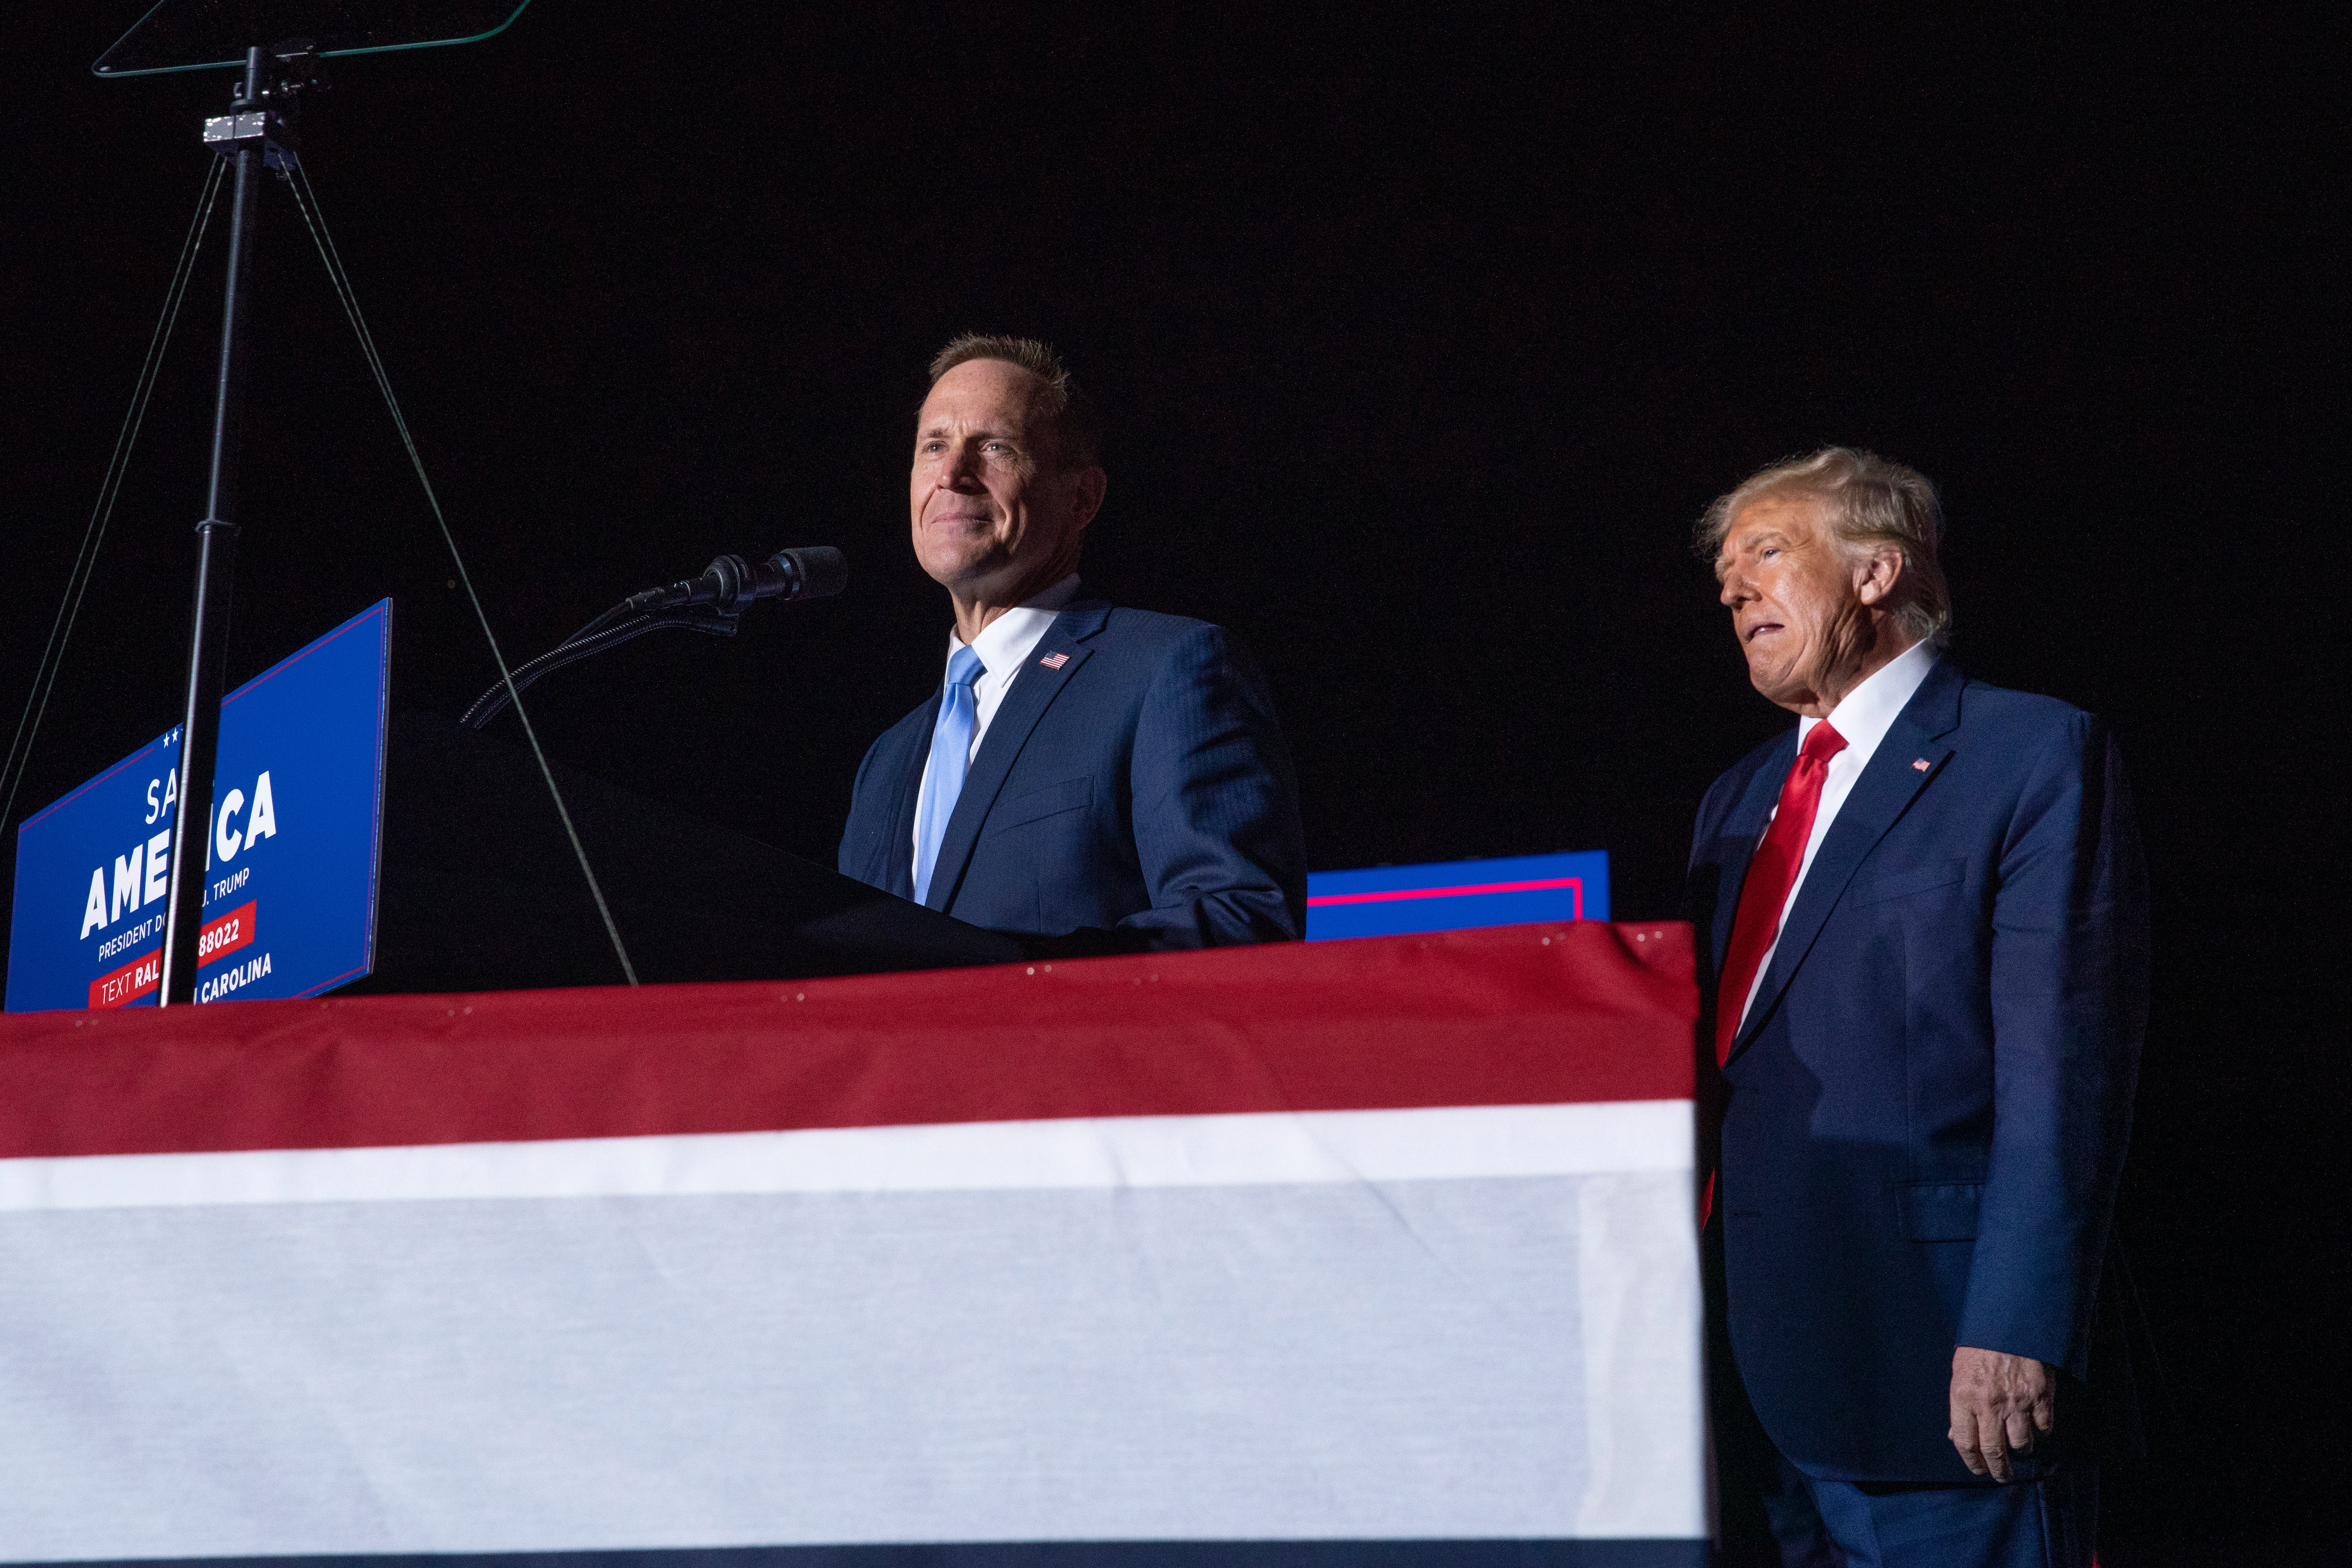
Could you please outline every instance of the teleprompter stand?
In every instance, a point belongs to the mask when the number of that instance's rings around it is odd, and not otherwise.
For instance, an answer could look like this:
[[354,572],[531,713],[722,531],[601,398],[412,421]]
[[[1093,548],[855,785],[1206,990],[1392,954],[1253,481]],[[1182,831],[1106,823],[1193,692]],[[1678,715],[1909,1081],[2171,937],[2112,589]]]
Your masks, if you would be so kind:
[[299,95],[320,85],[319,62],[325,57],[475,41],[505,29],[527,0],[161,0],[92,67],[97,75],[112,78],[231,68],[242,73],[229,114],[205,120],[204,141],[232,164],[231,223],[205,514],[198,525],[199,549],[177,784],[159,1001],[167,1006],[194,1000],[206,857],[200,852],[208,830],[238,530],[236,518],[242,417],[253,309],[252,262],[263,174],[271,167],[284,173]]
[[283,123],[264,103],[276,85],[258,47],[248,49],[241,89],[229,115],[206,121],[205,138],[233,162],[231,219],[205,518],[196,526],[200,540],[178,773],[177,815],[173,823],[160,999],[163,1005],[193,1001],[206,858],[189,848],[203,843],[208,830],[230,604],[237,542],[236,485],[240,450],[253,252],[261,172],[271,154],[269,135]]

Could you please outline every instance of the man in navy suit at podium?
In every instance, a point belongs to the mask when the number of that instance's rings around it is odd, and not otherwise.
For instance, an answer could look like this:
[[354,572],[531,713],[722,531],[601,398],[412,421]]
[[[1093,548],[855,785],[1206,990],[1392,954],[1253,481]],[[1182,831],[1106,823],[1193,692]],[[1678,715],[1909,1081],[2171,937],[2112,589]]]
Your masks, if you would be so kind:
[[1051,347],[1030,340],[964,335],[933,360],[931,389],[918,416],[909,493],[913,547],[925,571],[950,591],[955,615],[940,689],[875,743],[860,767],[837,863],[844,873],[984,927],[1054,939],[1073,952],[1194,947],[1300,937],[1307,876],[1295,779],[1265,685],[1247,655],[1217,625],[1082,599],[1076,570],[1085,531],[1103,504],[1107,482],[1091,414]]
[[1709,1071],[1720,1146],[1706,1240],[1720,1295],[1711,1328],[1727,1562],[2087,1567],[2093,1556],[2098,1454],[2127,1417],[2113,1307],[2097,1311],[2146,1013],[2147,930],[2141,849],[2116,748],[2101,721],[2064,704],[1969,680],[1941,650],[1950,612],[1937,552],[1942,517],[1932,486],[1912,469],[1834,447],[1761,472],[1712,507],[1702,531],[1756,689],[1800,721],[1722,776],[1701,806],[1692,860],[1694,908],[1715,983]]

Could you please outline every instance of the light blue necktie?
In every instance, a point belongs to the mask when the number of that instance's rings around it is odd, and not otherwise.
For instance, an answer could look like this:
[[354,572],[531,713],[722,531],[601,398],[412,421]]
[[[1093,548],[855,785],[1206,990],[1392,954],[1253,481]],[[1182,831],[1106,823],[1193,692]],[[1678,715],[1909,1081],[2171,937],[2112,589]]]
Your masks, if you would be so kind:
[[959,647],[950,660],[946,685],[933,734],[929,763],[918,804],[913,884],[916,902],[925,902],[948,824],[966,778],[976,722],[975,682],[985,669],[977,653],[968,645]]

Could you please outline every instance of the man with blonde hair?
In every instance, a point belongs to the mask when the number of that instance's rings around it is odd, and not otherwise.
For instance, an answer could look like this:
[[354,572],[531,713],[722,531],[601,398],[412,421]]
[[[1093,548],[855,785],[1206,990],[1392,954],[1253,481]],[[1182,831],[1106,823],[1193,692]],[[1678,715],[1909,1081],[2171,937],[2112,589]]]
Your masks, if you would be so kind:
[[1799,722],[1728,770],[1705,798],[1695,835],[1690,884],[1712,991],[1707,1248],[1718,1294],[1711,1330],[1727,1552],[1786,1563],[2088,1565],[2093,1552],[2099,1435],[2120,1416],[2100,1392],[2119,1367],[2093,1334],[2147,1009],[2145,868],[2120,761],[2105,725],[2068,705],[1968,680],[1945,653],[1952,607],[1937,557],[1944,523],[1934,486],[1917,472],[1866,453],[1835,447],[1762,470],[1710,507],[1699,530],[1755,688]]
[[954,616],[942,678],[926,699],[875,743],[860,768],[837,863],[842,873],[983,926],[1055,941],[1045,952],[1188,947],[1297,938],[1303,934],[1306,872],[1296,783],[1265,685],[1248,656],[1220,626],[1081,598],[1077,567],[1085,534],[1103,503],[1108,483],[1091,410],[1052,347],[1032,339],[964,334],[936,355],[917,423],[908,486],[912,542],[919,562],[949,593]]

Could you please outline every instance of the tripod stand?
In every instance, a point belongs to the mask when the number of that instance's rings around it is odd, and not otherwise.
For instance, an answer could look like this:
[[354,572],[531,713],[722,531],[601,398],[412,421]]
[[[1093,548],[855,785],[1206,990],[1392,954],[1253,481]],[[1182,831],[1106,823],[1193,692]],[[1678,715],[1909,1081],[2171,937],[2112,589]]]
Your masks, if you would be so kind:
[[[300,94],[320,86],[321,58],[470,42],[504,31],[529,0],[444,0],[381,7],[395,19],[373,19],[350,0],[162,0],[93,67],[103,77],[242,67],[230,113],[205,120],[203,139],[233,167],[230,238],[204,519],[196,526],[200,539],[183,723],[176,733],[176,811],[172,827],[159,1005],[194,1000],[226,652],[237,541],[236,493],[253,303],[252,262],[263,174],[273,170],[290,185],[415,466],[569,838],[625,978],[636,977],[468,575],[337,257],[316,213],[293,134]],[[282,36],[294,27],[310,27],[310,35],[268,49],[243,42],[256,37]],[[228,41],[244,46],[229,58]]]

